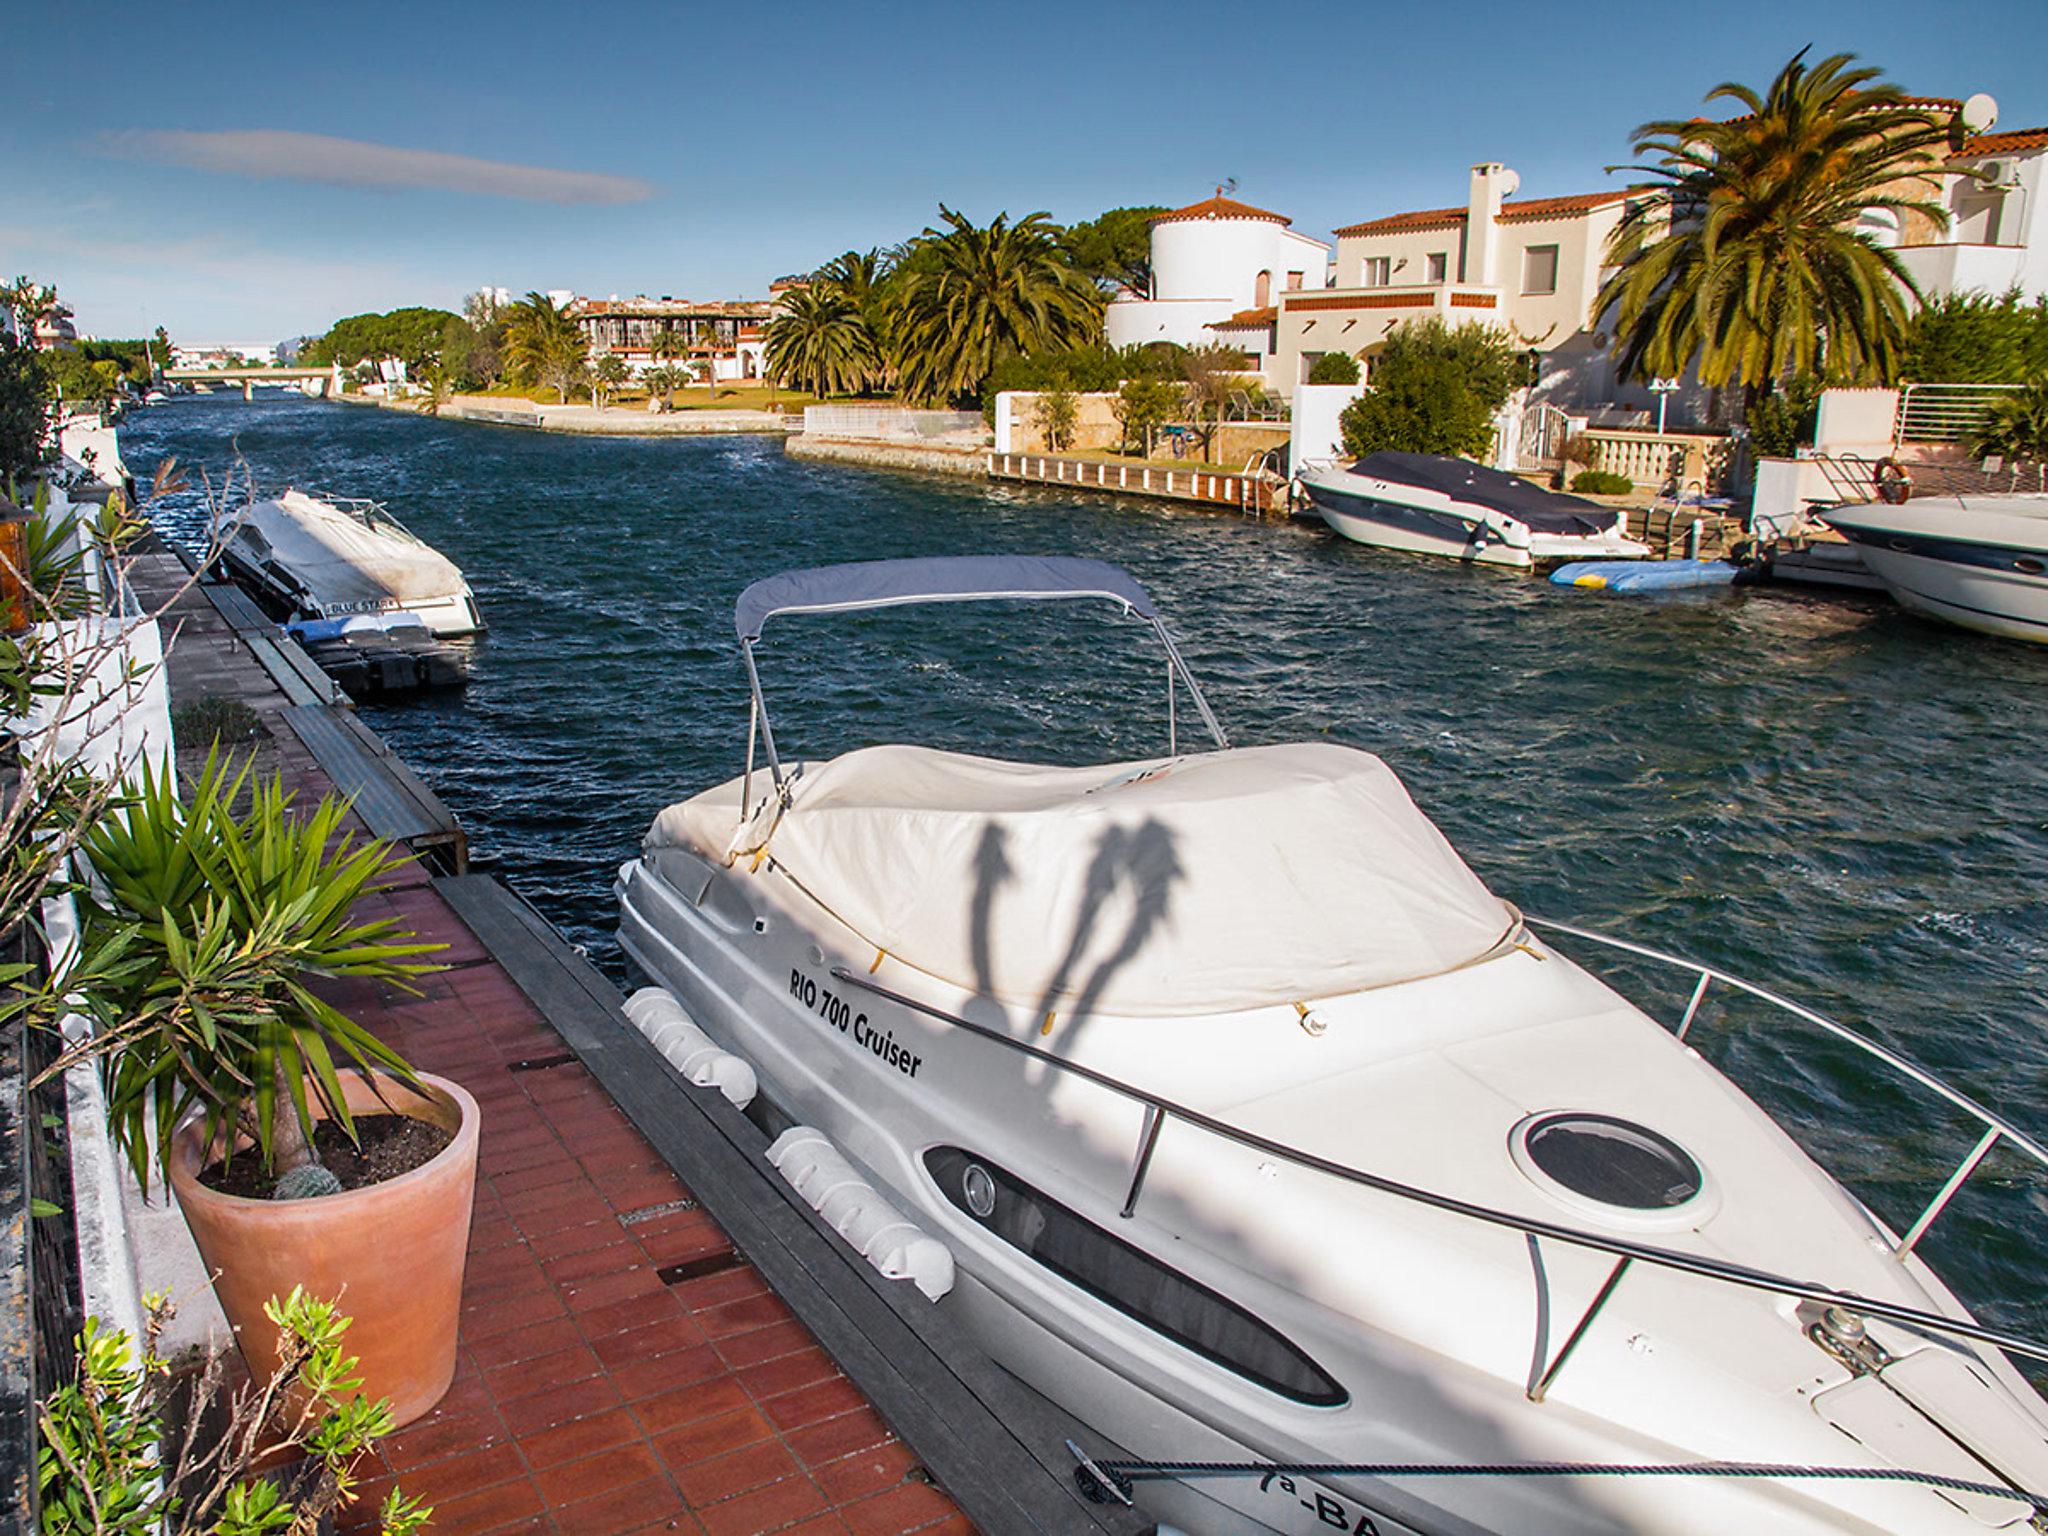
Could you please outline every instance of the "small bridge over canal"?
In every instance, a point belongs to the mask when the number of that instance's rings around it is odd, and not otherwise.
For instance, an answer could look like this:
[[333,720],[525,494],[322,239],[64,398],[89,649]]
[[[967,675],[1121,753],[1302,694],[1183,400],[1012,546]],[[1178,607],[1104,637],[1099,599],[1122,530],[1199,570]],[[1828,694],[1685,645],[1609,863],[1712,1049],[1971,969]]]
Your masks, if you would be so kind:
[[253,398],[253,388],[259,383],[302,384],[318,380],[330,396],[339,395],[341,386],[341,372],[338,366],[301,367],[270,365],[248,365],[217,368],[172,368],[164,371],[163,378],[170,383],[200,385],[240,385],[245,399]]

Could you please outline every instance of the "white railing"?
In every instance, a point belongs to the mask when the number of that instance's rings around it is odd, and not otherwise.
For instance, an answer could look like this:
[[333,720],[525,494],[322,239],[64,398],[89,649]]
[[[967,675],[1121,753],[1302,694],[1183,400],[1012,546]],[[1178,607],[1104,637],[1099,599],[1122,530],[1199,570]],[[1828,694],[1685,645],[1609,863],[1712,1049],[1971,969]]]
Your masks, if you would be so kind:
[[1652,489],[1699,480],[1711,489],[1725,486],[1733,463],[1734,444],[1726,435],[1642,432],[1623,429],[1590,427],[1579,433],[1594,449],[1591,468],[1628,477],[1635,485]]
[[1996,404],[2023,386],[2003,384],[1908,384],[1901,389],[1894,427],[1894,443],[1961,443],[1971,437],[1985,424]]
[[804,412],[805,435],[855,440],[926,440],[972,435],[978,437],[988,431],[983,416],[977,412],[922,410],[890,406],[849,406],[828,405],[807,407]]

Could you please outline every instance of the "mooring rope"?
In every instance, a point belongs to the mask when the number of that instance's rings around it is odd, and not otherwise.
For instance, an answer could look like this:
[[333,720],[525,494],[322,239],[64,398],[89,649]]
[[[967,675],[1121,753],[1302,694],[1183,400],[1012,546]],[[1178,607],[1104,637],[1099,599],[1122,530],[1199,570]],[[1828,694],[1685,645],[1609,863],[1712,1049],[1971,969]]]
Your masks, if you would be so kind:
[[[1942,1490],[2026,1502],[2038,1513],[2048,1513],[2048,1498],[2022,1489],[1900,1468],[1827,1466],[1724,1461],[1660,1464],[1564,1462],[1474,1463],[1276,1463],[1174,1462],[1084,1459],[1074,1475],[1082,1491],[1094,1502],[1126,1502],[1134,1484],[1141,1481],[1284,1476],[1310,1478],[1353,1477],[1685,1477],[1906,1482]],[[1101,1487],[1096,1470],[1115,1484],[1115,1493]]]

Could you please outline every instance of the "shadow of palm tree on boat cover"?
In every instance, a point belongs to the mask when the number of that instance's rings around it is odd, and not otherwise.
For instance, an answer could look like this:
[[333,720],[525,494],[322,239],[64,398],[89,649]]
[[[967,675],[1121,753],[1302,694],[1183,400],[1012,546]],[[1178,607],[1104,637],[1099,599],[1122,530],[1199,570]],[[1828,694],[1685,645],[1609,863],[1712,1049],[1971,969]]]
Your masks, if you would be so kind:
[[[1133,827],[1105,827],[1090,859],[1071,931],[1057,965],[1045,980],[1033,1017],[1040,1019],[1056,1011],[1074,1020],[1076,1031],[1088,1022],[1114,974],[1132,961],[1170,916],[1175,888],[1185,877],[1169,828],[1150,818]],[[985,826],[975,855],[975,885],[968,912],[970,949],[978,996],[1002,1007],[994,979],[998,899],[1003,887],[1014,882],[1018,873],[1009,856],[1008,834],[999,823],[991,822]],[[1090,962],[1088,956],[1101,950],[1097,935],[1111,905],[1121,896],[1129,912],[1124,927],[1111,948]]]

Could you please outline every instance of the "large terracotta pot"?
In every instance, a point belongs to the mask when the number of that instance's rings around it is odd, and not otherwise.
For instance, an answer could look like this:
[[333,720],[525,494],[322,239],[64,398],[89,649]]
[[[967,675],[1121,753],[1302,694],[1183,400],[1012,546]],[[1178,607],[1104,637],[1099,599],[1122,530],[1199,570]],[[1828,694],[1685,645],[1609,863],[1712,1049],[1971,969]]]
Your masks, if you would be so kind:
[[169,1165],[170,1182],[250,1369],[261,1379],[276,1368],[278,1334],[263,1313],[265,1302],[299,1285],[322,1299],[338,1299],[340,1310],[355,1321],[346,1336],[347,1350],[358,1355],[365,1396],[390,1398],[397,1425],[424,1415],[444,1395],[454,1375],[459,1312],[476,1172],[479,1112],[475,1100],[455,1082],[420,1073],[425,1096],[379,1072],[374,1086],[356,1072],[341,1076],[352,1116],[395,1111],[442,1126],[455,1136],[435,1159],[392,1180],[327,1196],[289,1201],[247,1199],[208,1189],[197,1178],[208,1159],[200,1121],[187,1122],[174,1139]]

